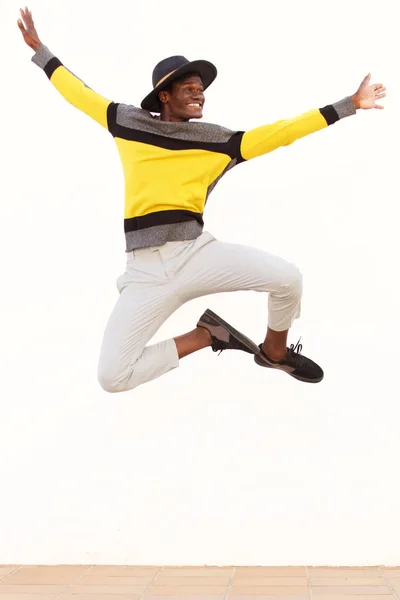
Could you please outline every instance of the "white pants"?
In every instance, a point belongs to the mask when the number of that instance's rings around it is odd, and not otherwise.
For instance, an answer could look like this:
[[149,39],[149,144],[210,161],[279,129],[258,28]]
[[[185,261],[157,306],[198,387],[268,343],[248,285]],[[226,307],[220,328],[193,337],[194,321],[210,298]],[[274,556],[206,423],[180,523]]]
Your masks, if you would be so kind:
[[147,347],[146,344],[170,315],[186,302],[197,297],[216,293],[249,290],[269,293],[268,312],[268,326],[275,331],[283,331],[290,328],[294,319],[300,315],[300,305],[302,290],[302,276],[297,267],[283,259],[254,248],[217,241],[210,233],[204,232],[199,238],[189,241],[169,242],[162,246],[135,250],[127,254],[126,272],[118,278],[117,285],[120,296],[106,326],[99,359],[98,379],[104,390],[111,392],[120,392],[130,390],[177,367],[179,363],[176,345],[173,338]]

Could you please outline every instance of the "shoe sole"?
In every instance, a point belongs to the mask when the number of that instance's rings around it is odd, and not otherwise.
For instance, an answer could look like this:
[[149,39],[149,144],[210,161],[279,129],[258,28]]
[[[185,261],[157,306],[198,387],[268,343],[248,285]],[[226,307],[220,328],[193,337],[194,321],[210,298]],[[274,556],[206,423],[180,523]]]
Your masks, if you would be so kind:
[[225,328],[229,333],[233,337],[238,341],[244,346],[246,347],[248,352],[256,355],[260,353],[259,347],[250,339],[241,333],[233,327],[226,322],[212,311],[208,308],[202,316],[206,316],[210,318],[217,324]]
[[254,359],[257,365],[267,368],[273,369],[276,370],[283,372],[300,381],[308,383],[318,383],[322,381],[324,377],[324,375],[321,377],[317,379],[311,379],[299,376],[277,366],[275,367],[270,365],[261,359],[257,360],[257,356],[255,356]]

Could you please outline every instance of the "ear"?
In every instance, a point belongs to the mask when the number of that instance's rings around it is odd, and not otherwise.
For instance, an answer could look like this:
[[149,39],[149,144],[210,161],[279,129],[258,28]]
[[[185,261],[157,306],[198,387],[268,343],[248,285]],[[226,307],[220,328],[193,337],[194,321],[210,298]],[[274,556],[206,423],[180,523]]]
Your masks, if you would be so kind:
[[168,101],[168,95],[166,91],[162,91],[158,93],[158,98],[161,103],[166,104]]

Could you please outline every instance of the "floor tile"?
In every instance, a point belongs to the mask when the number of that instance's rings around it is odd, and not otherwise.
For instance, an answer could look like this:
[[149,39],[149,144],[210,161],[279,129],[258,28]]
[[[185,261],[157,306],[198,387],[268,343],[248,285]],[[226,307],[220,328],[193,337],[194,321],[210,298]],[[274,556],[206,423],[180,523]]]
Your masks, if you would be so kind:
[[306,577],[306,571],[305,567],[237,567],[235,570],[235,576],[242,575],[246,576],[271,577]]
[[369,567],[365,568],[331,567],[309,567],[308,572],[310,577],[315,577],[320,578],[324,577],[331,578],[335,577],[344,578],[348,577],[353,578],[369,578],[380,577],[381,574],[378,568],[373,568]]
[[95,594],[99,595],[104,594],[121,594],[142,595],[147,588],[144,586],[136,586],[114,585],[97,585],[93,586],[85,585],[82,586],[78,584],[79,585],[73,585],[68,588],[68,593],[73,594]]
[[161,572],[161,567],[120,566],[106,566],[96,565],[91,567],[86,571],[85,575],[91,575],[89,576],[99,575],[103,576],[136,577],[140,577],[153,578],[160,570]]
[[[66,592],[58,596],[56,600],[139,600],[142,595],[122,594],[86,594],[84,593],[77,595]],[[19,600],[19,597],[14,597],[13,600]],[[31,600],[36,600],[33,596]],[[3,598],[0,595],[0,600]]]
[[186,587],[191,586],[225,586],[226,588],[229,583],[230,579],[230,576],[218,577],[209,576],[195,577],[190,576],[180,577],[164,577],[161,573],[155,580],[153,584],[151,584],[155,587],[164,586],[176,586],[185,585]]
[[338,586],[369,586],[386,585],[386,581],[383,577],[367,578],[339,578],[341,577],[328,578],[310,577],[310,583],[312,587],[325,586],[331,586],[329,587]]
[[13,566],[0,566],[0,578],[4,577],[12,573],[21,567]]
[[313,600],[318,596],[327,596],[331,597],[332,594],[336,594],[337,596],[352,595],[390,595],[391,593],[387,586],[343,586],[321,587],[313,586],[312,588],[313,596]]
[[[53,594],[17,594],[13,593],[13,594],[6,593],[0,595],[0,600],[55,600],[57,596]],[[79,600],[76,597],[75,600]]]
[[307,586],[268,586],[262,585],[258,586],[248,585],[237,585],[231,587],[229,595],[257,595],[284,596],[308,596],[308,590]]
[[64,585],[64,586],[72,584],[76,581],[77,577],[72,579],[52,576],[45,577],[41,576],[36,578],[31,576],[27,578],[25,577],[18,577],[11,575],[6,578],[1,580],[0,581],[1,585],[7,584],[8,585]]
[[89,568],[89,565],[38,565],[22,565],[20,569],[21,572],[40,573],[47,573],[63,575],[77,574],[81,573],[85,571]]
[[[52,584],[56,585],[72,583],[87,570],[87,567],[56,567],[22,567],[7,577],[7,583],[16,584],[43,584],[48,585]],[[5,583],[3,579],[1,583]]]
[[233,568],[229,567],[184,567],[180,568],[174,567],[164,567],[159,576],[166,577],[211,577],[218,577],[231,576],[233,572]]
[[391,583],[390,581],[389,583],[391,587],[392,587],[396,594],[400,596],[400,583],[397,584],[392,582],[394,581],[393,579]]
[[307,586],[307,577],[262,577],[255,575],[251,577],[243,575],[239,575],[235,574],[233,581],[233,585],[240,585],[244,586],[248,585],[253,586],[253,585],[276,586],[282,587],[289,586],[289,587],[296,586]]
[[4,584],[4,579],[3,582],[0,582],[0,600],[1,598],[1,594],[43,594],[47,594],[56,595],[66,590],[67,585],[21,585],[17,584],[17,585]]
[[244,595],[230,594],[228,596],[228,600],[230,598],[233,600],[309,600],[309,595],[297,596],[278,596],[262,594],[258,594],[254,595],[250,592]]
[[392,595],[373,595],[373,596],[366,594],[353,595],[349,594],[344,595],[334,594],[315,594],[313,591],[313,600],[394,600],[395,597]]
[[147,587],[153,579],[150,577],[138,577],[120,576],[84,575],[78,579],[77,585],[81,586],[88,585],[93,585],[97,586],[101,585],[114,586],[121,585],[130,586]]
[[[143,600],[188,600],[188,594],[183,595],[146,595]],[[224,600],[225,594],[213,595],[203,595],[199,594],[197,595],[190,595],[190,598],[194,597],[195,600]],[[76,600],[80,600],[80,598],[76,598]],[[98,600],[103,600],[102,598]]]
[[200,586],[165,586],[155,587],[153,585],[146,595],[156,596],[165,595],[201,595],[205,596],[212,595],[225,595],[228,586],[214,586],[202,585]]

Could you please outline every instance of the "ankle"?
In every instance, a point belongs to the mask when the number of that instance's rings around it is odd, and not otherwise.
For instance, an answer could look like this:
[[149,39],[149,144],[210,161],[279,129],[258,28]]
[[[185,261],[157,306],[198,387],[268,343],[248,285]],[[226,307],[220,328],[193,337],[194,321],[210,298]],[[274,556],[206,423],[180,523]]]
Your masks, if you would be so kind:
[[287,359],[287,348],[278,347],[268,344],[264,342],[262,346],[262,350],[267,357],[271,360],[275,362]]
[[195,332],[196,330],[196,335],[198,336],[202,343],[203,347],[211,346],[212,344],[212,339],[211,334],[208,329],[204,328],[206,327],[197,326]]

